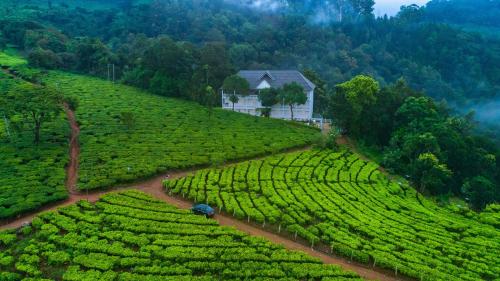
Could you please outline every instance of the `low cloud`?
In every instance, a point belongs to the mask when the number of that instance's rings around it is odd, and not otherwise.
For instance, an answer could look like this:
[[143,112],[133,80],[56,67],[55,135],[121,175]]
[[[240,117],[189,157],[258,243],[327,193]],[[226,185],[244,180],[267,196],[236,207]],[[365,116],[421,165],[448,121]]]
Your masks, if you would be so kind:
[[255,9],[256,10],[264,12],[280,12],[299,13],[308,17],[312,24],[327,24],[333,22],[339,22],[342,18],[341,11],[344,13],[348,12],[352,9],[346,0],[324,0],[320,1],[316,0],[305,0],[299,3],[296,2],[291,4],[286,0],[224,0],[227,2],[238,5]]
[[480,121],[481,122],[490,123],[494,123],[499,124],[500,122],[500,99],[489,102],[488,102],[476,104],[470,107],[469,110],[474,110],[476,119]]
[[274,12],[280,9],[284,9],[284,8],[288,7],[287,1],[285,0],[226,0],[226,2],[228,2],[242,6],[249,7],[258,10],[269,12]]

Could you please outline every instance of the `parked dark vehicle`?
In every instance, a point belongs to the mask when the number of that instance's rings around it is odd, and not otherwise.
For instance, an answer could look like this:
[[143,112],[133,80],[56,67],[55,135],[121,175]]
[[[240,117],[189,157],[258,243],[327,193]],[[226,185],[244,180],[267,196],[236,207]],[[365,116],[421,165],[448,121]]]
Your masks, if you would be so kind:
[[215,210],[211,207],[205,204],[197,204],[193,206],[191,210],[196,214],[203,215],[204,215],[210,218],[214,216],[215,214]]

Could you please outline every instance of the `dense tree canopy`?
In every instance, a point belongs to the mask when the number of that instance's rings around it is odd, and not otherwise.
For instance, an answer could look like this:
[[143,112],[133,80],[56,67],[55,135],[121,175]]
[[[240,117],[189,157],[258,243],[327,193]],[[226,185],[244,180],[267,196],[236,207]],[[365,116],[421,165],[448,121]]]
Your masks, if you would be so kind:
[[405,175],[423,192],[438,195],[454,194],[465,197],[477,208],[483,208],[486,204],[499,201],[497,197],[485,194],[500,193],[498,178],[498,160],[500,152],[494,144],[475,134],[471,116],[453,116],[444,104],[437,104],[430,98],[408,88],[404,80],[399,80],[395,84],[378,89],[370,77],[360,77],[338,85],[335,92],[331,97],[332,108],[335,122],[351,136],[361,142],[376,147],[376,150],[383,151],[383,162],[386,167],[400,174]]
[[[448,17],[462,17],[464,22],[473,22],[472,15],[491,14],[491,25],[495,25],[494,19],[500,17],[493,1],[473,1],[467,0],[445,1],[432,1],[427,8],[407,7],[396,17],[373,19],[373,0],[319,1],[289,1],[290,9],[275,14],[230,4],[223,0],[181,1],[155,1],[139,4],[110,2],[107,7],[98,9],[77,8],[55,2],[50,10],[46,5],[22,6],[29,0],[21,0],[15,10],[12,5],[4,4],[0,12],[5,18],[0,25],[4,40],[32,52],[33,64],[52,68],[56,67],[87,72],[106,77],[108,63],[116,64],[117,77],[124,75],[141,83],[150,65],[157,71],[155,64],[143,62],[145,50],[160,46],[168,47],[165,55],[181,51],[171,65],[167,63],[172,61],[165,57],[164,67],[179,72],[167,79],[157,77],[157,85],[169,85],[179,83],[178,89],[166,94],[198,99],[203,93],[206,80],[217,90],[224,79],[236,69],[251,68],[309,68],[315,70],[331,87],[361,74],[370,74],[384,87],[403,77],[411,87],[441,100],[462,104],[498,98],[500,79],[500,40],[442,23]],[[197,93],[179,94],[179,88],[184,88],[187,80]],[[154,43],[156,37],[167,35],[173,42]],[[444,12],[451,5],[457,10],[457,14]],[[467,13],[472,9],[480,9],[485,13]],[[189,78],[178,78],[187,72],[193,72]],[[170,75],[166,69],[161,69],[160,76]],[[163,56],[156,58],[160,64]],[[174,50],[175,44],[182,50]]]
[[332,103],[331,105],[332,115],[337,115],[336,119],[341,127],[349,131],[352,136],[359,136],[361,132],[360,126],[363,122],[366,115],[364,112],[366,108],[376,103],[380,89],[378,82],[371,77],[360,75],[349,81],[337,85],[335,92],[332,97]]
[[303,87],[295,82],[291,82],[293,83],[283,85],[278,94],[278,100],[281,100],[284,104],[289,106],[291,115],[291,120],[294,120],[294,107],[296,106],[305,104],[307,101],[307,96]]
[[0,110],[9,118],[17,121],[20,117],[21,126],[27,125],[32,129],[34,142],[37,145],[40,141],[41,136],[40,136],[42,127],[44,123],[53,119],[63,110],[63,98],[61,94],[55,90],[45,87],[23,83],[11,89],[6,93],[3,93],[0,97]]
[[239,100],[239,96],[245,96],[249,94],[250,86],[247,80],[235,74],[235,75],[228,76],[224,81],[222,87],[230,96],[229,98],[232,103],[233,109],[234,111],[234,104],[238,102]]

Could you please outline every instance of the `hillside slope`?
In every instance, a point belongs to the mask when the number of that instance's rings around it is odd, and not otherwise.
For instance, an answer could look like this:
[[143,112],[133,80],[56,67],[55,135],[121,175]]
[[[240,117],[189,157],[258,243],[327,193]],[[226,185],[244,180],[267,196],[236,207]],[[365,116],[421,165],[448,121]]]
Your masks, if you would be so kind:
[[94,205],[84,200],[55,212],[46,213],[34,219],[32,226],[26,226],[18,231],[14,230],[0,232],[0,280],[19,280],[24,277],[31,278],[47,278],[59,280],[171,280],[179,281],[186,280],[269,280],[354,281],[362,280],[353,273],[343,271],[337,266],[327,265],[300,252],[289,251],[264,239],[251,237],[232,228],[222,227],[214,220],[194,215],[190,211],[178,209],[137,191],[107,194]]
[[[161,97],[130,87],[90,77],[60,72],[46,72],[20,65],[16,58],[3,54],[0,58],[0,65],[8,66],[14,64],[9,70],[5,69],[0,81],[3,85],[26,82],[18,78],[14,79],[9,72],[15,70],[18,76],[34,81],[38,81],[59,90],[68,97],[75,97],[79,104],[76,113],[76,119],[80,126],[80,139],[81,153],[79,159],[80,173],[78,189],[94,189],[144,178],[172,169],[181,169],[198,165],[220,164],[226,161],[251,157],[309,144],[319,136],[318,130],[295,123],[254,117],[237,113],[215,109],[211,116],[206,108],[195,103]],[[22,134],[23,140],[8,138],[2,119],[0,139],[3,151],[0,164],[4,177],[0,188],[7,190],[15,187],[19,196],[2,194],[0,202],[0,219],[40,206],[39,201],[43,203],[61,199],[61,196],[51,197],[53,191],[46,194],[52,199],[40,199],[34,206],[24,202],[30,192],[32,197],[40,183],[50,186],[64,187],[64,168],[68,160],[69,124],[62,117],[44,127],[44,141],[38,148],[29,142],[31,135],[29,129]],[[47,168],[45,156],[52,158],[51,167]],[[57,154],[49,152],[48,148],[58,146]],[[41,179],[37,181],[32,174],[38,175]]]
[[207,109],[195,103],[155,96],[134,88],[109,82],[99,79],[59,72],[50,72],[44,80],[48,85],[57,86],[67,95],[75,97],[79,100],[79,106],[76,112],[81,131],[80,136],[81,149],[79,189],[94,189],[150,176],[172,169],[181,169],[198,165],[219,164],[229,160],[246,158],[309,144],[318,137],[318,130],[293,123],[272,119],[261,118],[223,110],[215,109],[211,116]]
[[392,269],[399,273],[422,280],[472,281],[493,280],[500,277],[500,238],[498,209],[479,215],[465,209],[452,211],[443,208],[417,194],[414,189],[404,184],[391,181],[379,171],[376,163],[364,161],[357,155],[345,150],[339,152],[314,150],[274,156],[261,160],[247,162],[221,169],[206,169],[182,179],[166,181],[167,192],[181,194],[197,202],[207,202],[241,219],[273,224],[287,230],[291,235],[297,235],[316,245],[323,244],[340,254],[374,266]]
[[[0,111],[0,220],[20,213],[38,208],[45,204],[66,198],[67,194],[64,183],[65,177],[64,167],[67,163],[67,140],[69,133],[65,117],[61,115],[45,125],[42,129],[42,139],[41,144],[37,146],[33,145],[32,129],[16,117],[6,125],[5,113]],[[12,87],[21,85],[28,82],[15,78],[6,70],[0,69],[0,96]],[[7,66],[20,66],[26,62],[19,58],[0,53],[0,65]]]

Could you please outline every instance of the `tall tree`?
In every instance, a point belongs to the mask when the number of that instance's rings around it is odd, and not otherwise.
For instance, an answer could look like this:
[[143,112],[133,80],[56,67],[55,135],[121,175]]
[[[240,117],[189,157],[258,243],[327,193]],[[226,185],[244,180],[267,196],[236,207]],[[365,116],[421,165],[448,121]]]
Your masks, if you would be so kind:
[[283,85],[282,89],[279,93],[279,99],[283,100],[284,104],[288,105],[290,109],[291,115],[291,120],[294,120],[294,111],[293,113],[294,106],[298,105],[302,105],[306,103],[307,101],[307,96],[303,87],[299,84],[295,82],[291,82],[293,83]]
[[373,14],[375,2],[374,0],[351,0],[351,3],[356,12],[360,15],[367,17],[373,16]]
[[421,192],[429,191],[433,194],[442,194],[446,193],[450,191],[447,187],[447,183],[451,177],[452,173],[445,164],[440,163],[438,158],[434,154],[430,153],[425,153],[420,155],[415,163],[413,168],[412,179],[419,188]]
[[364,118],[363,112],[377,101],[377,95],[380,90],[379,83],[369,76],[359,75],[348,81],[337,85],[331,99],[331,114],[338,124],[341,127],[349,132],[353,136],[359,136],[360,134],[361,123],[363,122]]
[[405,80],[400,79],[395,83],[381,89],[374,104],[366,108],[363,113],[364,117],[360,130],[360,136],[367,144],[382,145],[388,145],[392,134],[395,129],[395,120],[394,116],[396,112],[403,103],[406,98],[410,96],[416,96],[418,93],[409,88]]
[[264,108],[262,110],[262,115],[268,117],[270,116],[271,111],[271,107],[277,103],[278,101],[278,97],[280,94],[280,89],[272,88],[267,88],[259,91],[258,96],[258,98]]
[[239,100],[239,96],[245,96],[249,94],[250,86],[247,80],[243,78],[238,75],[232,75],[230,76],[229,76],[224,80],[222,88],[224,89],[224,91],[230,95],[230,98],[229,98],[232,103],[232,108],[234,112],[234,104],[238,102]]
[[24,83],[19,85],[0,97],[0,106],[3,112],[7,112],[8,116],[11,118],[15,116],[21,116],[24,121],[32,124],[32,128],[34,136],[34,143],[39,145],[41,136],[40,135],[41,129],[44,123],[53,119],[63,111],[63,96],[57,91],[53,89],[36,85]]
[[485,177],[481,176],[477,176],[470,179],[466,180],[462,187],[462,191],[467,197],[472,206],[477,209],[483,209],[487,204],[495,202],[500,199],[500,187],[495,185],[492,181]]
[[313,83],[314,83],[316,87],[314,93],[314,112],[323,115],[327,114],[328,103],[327,86],[325,81],[320,77],[318,73],[311,69],[305,69],[303,72],[304,76],[308,79]]
[[204,100],[206,107],[207,105],[209,116],[209,118],[210,120],[213,112],[213,109],[217,100],[217,95],[215,90],[211,86],[207,85],[205,88],[205,93]]
[[[199,64],[204,66],[201,70],[205,73],[208,84],[217,89],[221,87],[224,80],[227,77],[233,72],[233,67],[230,62],[229,55],[224,44],[220,43],[207,43],[200,51],[200,59]],[[204,68],[208,65],[208,70]]]

